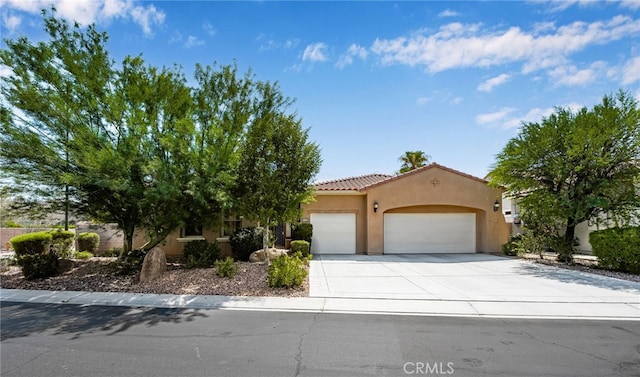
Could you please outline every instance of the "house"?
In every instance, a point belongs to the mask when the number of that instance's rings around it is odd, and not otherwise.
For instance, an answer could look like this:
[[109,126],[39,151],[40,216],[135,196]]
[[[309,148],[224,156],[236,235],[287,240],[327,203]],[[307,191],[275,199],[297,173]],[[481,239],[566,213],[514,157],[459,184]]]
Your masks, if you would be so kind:
[[488,181],[435,163],[395,176],[375,174],[336,180],[316,184],[316,201],[303,205],[303,222],[313,223],[312,254],[368,254],[372,255],[422,253],[498,253],[510,234],[510,225],[506,222],[501,207],[503,193],[501,189],[489,186]]

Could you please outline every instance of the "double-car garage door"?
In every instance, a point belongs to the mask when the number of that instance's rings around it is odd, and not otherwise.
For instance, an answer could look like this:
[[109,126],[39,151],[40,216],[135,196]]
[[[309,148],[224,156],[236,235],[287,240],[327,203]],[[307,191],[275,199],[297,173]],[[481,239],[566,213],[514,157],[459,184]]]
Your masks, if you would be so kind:
[[[393,213],[384,215],[384,254],[467,253],[476,253],[476,218],[474,213]],[[356,254],[356,215],[352,213],[311,213],[310,221],[313,226],[312,253],[317,254]]]

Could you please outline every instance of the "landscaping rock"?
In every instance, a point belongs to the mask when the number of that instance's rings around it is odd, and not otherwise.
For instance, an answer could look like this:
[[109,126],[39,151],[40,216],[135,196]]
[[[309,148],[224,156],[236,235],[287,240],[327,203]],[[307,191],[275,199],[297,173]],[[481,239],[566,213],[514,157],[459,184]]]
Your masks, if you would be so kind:
[[159,247],[155,247],[148,252],[144,259],[142,267],[140,274],[140,283],[147,283],[152,281],[158,278],[164,274],[167,268],[166,263],[166,256],[163,250]]
[[[248,259],[252,262],[264,262],[266,258],[265,256],[264,249],[262,249],[252,253]],[[270,248],[268,250],[269,259],[272,260],[282,255],[286,255],[287,253],[288,252],[284,249],[280,249]]]

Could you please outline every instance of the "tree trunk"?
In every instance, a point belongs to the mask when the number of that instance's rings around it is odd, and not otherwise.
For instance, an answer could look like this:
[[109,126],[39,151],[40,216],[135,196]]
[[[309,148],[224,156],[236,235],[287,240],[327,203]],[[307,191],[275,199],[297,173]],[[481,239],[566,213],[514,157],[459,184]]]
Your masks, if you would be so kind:
[[267,219],[266,223],[263,228],[263,248],[265,256],[265,263],[268,267],[270,265],[270,261],[268,251],[269,228],[270,224],[270,219]]
[[131,225],[128,225],[123,227],[124,239],[123,249],[123,253],[121,254],[121,258],[122,258],[128,254],[133,248],[133,243],[135,230],[135,226]]
[[572,217],[567,220],[566,233],[565,231],[564,243],[558,246],[558,261],[565,263],[573,263],[573,245],[575,237],[575,232],[576,226],[575,221]]

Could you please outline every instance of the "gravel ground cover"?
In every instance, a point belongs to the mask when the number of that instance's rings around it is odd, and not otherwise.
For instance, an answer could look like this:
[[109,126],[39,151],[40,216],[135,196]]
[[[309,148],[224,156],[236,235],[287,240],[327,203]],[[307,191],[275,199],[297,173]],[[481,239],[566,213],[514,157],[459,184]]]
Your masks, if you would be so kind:
[[183,269],[177,264],[169,264],[167,272],[160,278],[146,284],[140,284],[136,275],[117,276],[112,273],[112,264],[116,258],[92,258],[85,261],[74,260],[64,262],[64,272],[57,276],[49,278],[30,281],[24,279],[19,267],[13,266],[0,275],[0,284],[1,288],[18,289],[73,291],[146,293],[218,295],[233,296],[263,296],[304,297],[308,296],[308,278],[299,288],[272,288],[267,285],[267,267],[261,263],[238,262],[238,273],[232,278],[222,278],[216,275],[214,268],[200,269]]

